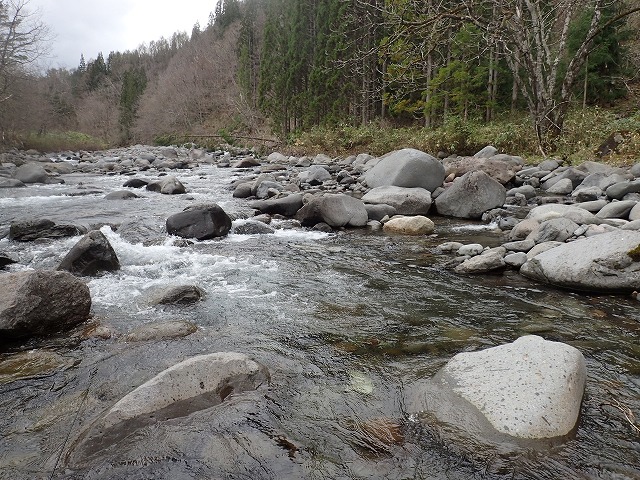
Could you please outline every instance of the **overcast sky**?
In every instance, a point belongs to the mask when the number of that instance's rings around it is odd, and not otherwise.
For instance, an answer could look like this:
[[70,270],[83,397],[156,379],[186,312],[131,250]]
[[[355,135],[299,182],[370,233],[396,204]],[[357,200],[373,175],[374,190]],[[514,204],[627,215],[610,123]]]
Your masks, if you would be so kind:
[[133,50],[143,42],[147,44],[163,36],[169,38],[175,31],[185,31],[190,35],[193,25],[198,21],[202,28],[206,26],[210,12],[215,9],[216,0],[29,0],[29,9],[39,11],[43,22],[48,25],[55,37],[51,43],[51,57],[46,62],[48,67],[77,68],[82,53],[87,61],[95,58],[100,51],[106,58],[111,51]]

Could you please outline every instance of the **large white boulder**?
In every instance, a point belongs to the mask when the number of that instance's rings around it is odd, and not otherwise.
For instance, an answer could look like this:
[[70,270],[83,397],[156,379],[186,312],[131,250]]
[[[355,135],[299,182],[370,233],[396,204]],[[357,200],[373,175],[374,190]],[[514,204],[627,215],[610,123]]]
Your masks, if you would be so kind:
[[431,192],[444,183],[445,169],[441,162],[427,153],[414,149],[407,148],[392,152],[386,155],[373,167],[365,174],[364,178],[368,187],[372,188],[384,186],[394,186],[411,188],[416,187],[423,188]]
[[601,293],[629,292],[640,289],[640,231],[628,230],[616,230],[560,245],[535,256],[522,266],[520,273],[525,276],[541,282],[571,289]]
[[497,431],[518,438],[535,439],[559,437],[568,434],[576,425],[586,381],[586,370],[584,356],[575,348],[563,343],[548,341],[538,336],[529,335],[519,338],[515,342],[475,352],[464,352],[456,355],[443,367],[435,378],[439,383],[475,406]]

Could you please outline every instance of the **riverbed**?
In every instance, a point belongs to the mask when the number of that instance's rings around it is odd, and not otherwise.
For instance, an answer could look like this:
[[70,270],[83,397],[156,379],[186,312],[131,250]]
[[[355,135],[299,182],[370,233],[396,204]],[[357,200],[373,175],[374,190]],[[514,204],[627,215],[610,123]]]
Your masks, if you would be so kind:
[[[596,296],[560,291],[530,282],[514,272],[477,276],[459,276],[446,267],[448,258],[436,253],[436,245],[451,240],[497,245],[504,239],[493,227],[434,216],[435,235],[420,237],[395,236],[363,229],[327,233],[281,227],[269,235],[236,235],[187,245],[163,231],[166,217],[194,203],[216,202],[240,224],[252,214],[245,201],[233,198],[228,184],[242,173],[205,164],[197,168],[173,172],[189,191],[185,196],[136,191],[144,198],[129,200],[104,200],[105,194],[121,189],[128,176],[117,175],[67,174],[63,184],[0,189],[0,231],[18,219],[44,218],[102,229],[120,258],[121,270],[88,280],[93,302],[93,324],[111,333],[110,339],[79,332],[44,341],[33,341],[7,348],[0,356],[5,362],[25,350],[48,351],[63,361],[55,368],[37,370],[34,375],[0,369],[0,478],[131,479],[165,478],[304,479],[475,479],[640,478],[640,436],[630,415],[640,415],[640,314],[637,300],[624,296]],[[453,355],[510,342],[528,333],[577,347],[586,357],[588,378],[578,427],[568,438],[540,449],[514,444],[482,445],[453,433],[449,426],[419,417],[410,407],[411,386],[435,374]],[[120,398],[161,371],[189,357],[219,351],[243,352],[268,367],[271,377],[269,388],[230,397],[223,404],[183,417],[142,427],[114,444],[80,458],[75,453],[88,429]],[[9,271],[55,268],[79,237],[74,238],[23,243],[0,239],[0,250],[19,258]],[[180,339],[128,343],[123,336],[138,325],[165,320],[187,320],[199,326],[197,332]],[[150,306],[148,296],[159,286],[197,284],[206,294],[203,301],[188,307]]]

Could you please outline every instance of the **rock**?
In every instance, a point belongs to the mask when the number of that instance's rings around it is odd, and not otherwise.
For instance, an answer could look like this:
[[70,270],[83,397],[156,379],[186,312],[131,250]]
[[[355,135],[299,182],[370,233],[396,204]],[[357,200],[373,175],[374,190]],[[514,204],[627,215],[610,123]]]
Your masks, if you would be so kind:
[[604,195],[604,193],[601,188],[597,186],[585,187],[580,186],[573,191],[571,195],[575,200],[577,202],[584,202],[595,201]]
[[243,169],[245,169],[257,167],[261,165],[260,162],[256,159],[252,157],[246,157],[236,162],[233,166],[234,168]]
[[550,241],[538,244],[531,249],[527,253],[527,258],[530,259],[541,253],[545,252],[560,245],[563,245],[563,242],[553,241]]
[[176,177],[172,176],[166,176],[160,180],[153,182],[149,183],[146,187],[147,190],[169,195],[178,194],[183,194],[187,192],[184,186]]
[[433,233],[435,226],[433,222],[429,218],[417,215],[419,216],[397,217],[390,220],[384,224],[383,229],[386,232],[407,235],[427,235]]
[[560,162],[556,159],[546,159],[537,166],[541,170],[551,171],[555,170],[560,167]]
[[505,267],[504,256],[505,252],[504,249],[498,248],[494,249],[491,249],[479,255],[474,256],[464,261],[454,269],[456,273],[465,274],[473,274],[486,273],[492,271],[501,269]]
[[450,159],[445,159],[443,163],[446,175],[454,174],[454,177],[458,177],[472,171],[482,171],[500,183],[505,184],[513,180],[515,176],[515,166],[511,163],[506,161],[496,160],[495,157],[489,158],[467,157],[458,157]]
[[307,183],[313,186],[321,185],[324,182],[332,179],[331,174],[323,167],[319,165],[312,165],[306,170],[302,172],[298,175],[298,179],[300,183]]
[[237,234],[249,235],[266,234],[273,234],[276,230],[263,222],[252,220],[247,220],[247,221],[234,226],[232,229],[232,233]]
[[504,256],[504,261],[506,265],[517,269],[521,267],[528,260],[527,256],[525,252],[515,252]]
[[621,201],[615,201],[603,206],[603,208],[596,213],[596,217],[601,218],[608,219],[617,218],[628,219],[631,211],[639,202],[628,200],[623,200]]
[[129,342],[148,341],[152,340],[157,341],[185,337],[197,331],[197,326],[191,322],[185,321],[168,321],[164,322],[155,322],[142,325],[129,332],[123,339]]
[[[221,404],[231,395],[236,395],[246,391],[255,390],[269,382],[269,374],[266,367],[250,359],[247,355],[233,352],[218,352],[189,358],[163,371],[122,398],[99,420],[85,433],[83,442],[77,446],[74,455],[81,457],[88,456],[119,440],[138,428],[158,422],[180,417]],[[219,414],[224,415],[224,409]]]
[[180,285],[163,288],[159,291],[155,292],[153,298],[149,301],[153,305],[187,305],[194,304],[202,300],[204,293],[199,287],[192,285]]
[[601,199],[603,200],[596,200],[578,203],[574,204],[574,206],[584,209],[592,213],[596,213],[602,209],[603,207],[609,203],[607,200]]
[[42,165],[35,163],[29,163],[20,166],[15,170],[14,178],[26,184],[41,183],[47,183],[49,179],[49,175],[48,174]]
[[64,224],[58,224],[48,219],[39,219],[37,220],[30,220],[26,221],[12,222],[10,226],[9,238],[12,240],[26,242],[44,238],[49,239],[54,239],[75,236],[85,234],[87,230],[83,227],[74,225]]
[[457,180],[435,199],[436,208],[439,214],[461,218],[470,218],[477,219],[481,218],[483,213],[490,209],[502,206],[506,198],[506,188],[482,171],[468,172]]
[[638,220],[640,220],[640,202],[639,202],[631,209],[628,215],[628,219],[632,222]]
[[126,200],[139,198],[141,197],[133,192],[126,190],[121,191],[115,191],[108,194],[103,198],[109,200]]
[[279,192],[284,190],[284,186],[277,182],[265,180],[265,181],[260,182],[259,186],[255,189],[255,196],[259,199],[265,199],[271,197],[271,191]]
[[17,179],[1,177],[0,175],[0,188],[17,188],[26,187],[26,185],[21,181]]
[[18,263],[18,260],[16,259],[12,256],[11,255],[0,252],[0,269],[4,269],[7,265]]
[[560,180],[547,189],[547,193],[558,195],[567,195],[573,192],[573,184],[570,178],[566,178]]
[[52,351],[40,349],[35,351],[35,349],[13,354],[0,360],[0,385],[2,385],[24,379],[36,377],[47,376],[56,371],[66,369],[73,366],[73,359],[66,357],[66,358]]
[[88,319],[91,306],[91,298],[87,285],[68,272],[48,271],[23,271],[19,272],[0,274],[0,335],[0,339],[14,339],[32,336],[42,336],[68,329]]
[[267,157],[266,161],[269,163],[276,164],[280,163],[285,164],[283,163],[288,163],[289,159],[288,157],[278,152],[273,152]]
[[194,238],[198,240],[206,240],[227,235],[231,228],[232,224],[231,220],[221,207],[216,204],[207,204],[188,207],[182,212],[173,215],[168,218],[166,222],[167,232],[171,235],[175,235],[185,238]]
[[106,271],[115,271],[121,268],[117,255],[108,240],[102,232],[98,230],[93,230],[85,235],[79,242],[74,245],[64,258],[58,267],[58,270],[65,270],[77,275],[84,276],[91,276]]
[[435,250],[439,253],[448,253],[457,252],[463,245],[463,244],[459,242],[452,241],[450,242],[446,242],[437,246]]
[[408,148],[388,153],[378,163],[365,173],[364,179],[368,187],[373,188],[387,186],[392,186],[410,188],[417,187],[432,191],[443,183],[445,176],[444,166],[432,156],[418,150]]
[[630,292],[637,289],[640,284],[640,257],[636,253],[640,248],[640,232],[631,230],[616,230],[560,245],[548,251],[539,254],[529,260],[520,270],[523,275],[538,281],[570,289],[601,293]]
[[233,198],[247,198],[252,196],[252,192],[253,182],[244,182],[238,184],[235,188],[233,194]]
[[396,210],[393,206],[385,204],[365,204],[365,208],[368,214],[370,220],[381,221],[385,216],[392,217],[397,214]]
[[530,219],[538,221],[540,223],[555,218],[567,218],[580,225],[585,224],[597,224],[601,223],[601,220],[591,213],[583,209],[576,206],[559,204],[546,204],[534,208],[527,214],[526,219]]
[[302,208],[303,204],[303,196],[300,194],[287,195],[289,196],[266,200],[261,200],[250,202],[250,207],[256,209],[265,214],[289,216],[289,217],[295,215],[298,210]]
[[123,187],[136,188],[140,188],[145,187],[147,186],[149,182],[145,180],[136,178],[132,178],[132,179],[126,181],[123,185]]
[[531,232],[527,238],[528,240],[532,240],[536,244],[552,241],[564,242],[573,235],[573,233],[579,228],[578,224],[567,218],[555,218],[542,222],[538,227],[538,228]]
[[396,209],[396,214],[401,215],[425,215],[429,212],[432,202],[431,195],[429,191],[423,188],[416,187],[412,188],[393,186],[374,187],[361,198],[364,203],[389,205]]
[[437,381],[476,407],[497,431],[518,438],[534,439],[559,437],[568,434],[576,425],[586,381],[586,369],[584,357],[577,349],[566,344],[548,341],[538,336],[522,336],[514,342],[480,351],[458,353],[436,374]]
[[463,256],[474,256],[482,254],[485,248],[480,244],[467,244],[465,245],[461,245],[457,251],[457,254]]
[[486,146],[475,154],[474,155],[475,158],[489,158],[497,154],[498,153],[498,149],[493,146],[489,145],[487,146]]
[[515,196],[519,193],[525,196],[527,200],[532,198],[536,196],[536,192],[534,187],[530,185],[522,185],[522,186],[511,189],[506,192],[507,197]]
[[608,197],[614,199],[620,200],[629,193],[635,193],[640,192],[640,180],[635,180],[631,181],[625,181],[614,184],[607,188],[605,192]]
[[298,211],[295,218],[300,221],[303,226],[313,226],[319,223],[323,222],[334,228],[339,227],[365,227],[368,221],[368,214],[362,201],[353,197],[342,194],[330,194],[319,197],[315,197]]
[[572,167],[570,167],[558,174],[554,174],[551,178],[545,181],[541,186],[544,190],[547,190],[562,180],[567,179],[571,180],[572,186],[572,190],[582,183],[582,181],[586,178],[587,174],[583,172]]
[[524,239],[526,240],[507,242],[502,245],[507,251],[520,252],[527,252],[532,249],[535,245],[534,241],[530,239]]
[[512,229],[509,235],[509,241],[517,241],[526,239],[531,232],[538,229],[539,225],[538,221],[534,219],[524,219],[515,225]]

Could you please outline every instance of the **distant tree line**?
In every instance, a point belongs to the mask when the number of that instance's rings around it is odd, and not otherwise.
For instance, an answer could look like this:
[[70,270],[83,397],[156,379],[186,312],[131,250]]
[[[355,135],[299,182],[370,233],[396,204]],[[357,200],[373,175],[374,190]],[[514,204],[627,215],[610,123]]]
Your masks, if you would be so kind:
[[631,0],[218,0],[206,26],[194,25],[190,35],[182,31],[126,52],[99,53],[88,60],[82,55],[76,69],[50,69],[44,75],[26,68],[40,56],[46,26],[28,12],[28,0],[0,0],[0,127],[27,130],[76,129],[120,144],[150,140],[160,134],[207,133],[224,128],[252,133],[269,127],[283,136],[315,125],[364,124],[381,119],[392,124],[419,124],[432,128],[452,117],[467,120],[487,121],[511,112],[528,111],[543,150],[562,132],[564,118],[570,105],[609,104],[627,93],[628,85],[638,78],[638,47],[627,24],[640,7]]

